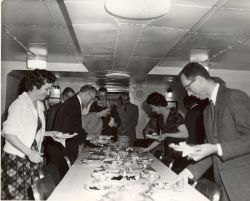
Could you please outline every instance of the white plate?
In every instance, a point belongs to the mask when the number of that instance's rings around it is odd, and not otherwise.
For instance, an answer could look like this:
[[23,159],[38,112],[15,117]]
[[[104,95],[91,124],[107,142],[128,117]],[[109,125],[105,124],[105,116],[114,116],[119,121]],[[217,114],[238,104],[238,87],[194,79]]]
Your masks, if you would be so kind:
[[154,134],[146,134],[146,137],[152,139],[159,139],[160,137],[160,135]]
[[109,140],[114,137],[112,136],[105,135],[101,135],[100,134],[99,139],[105,140]]
[[201,149],[195,146],[191,146],[186,144],[182,145],[171,144],[168,146],[174,149],[174,150],[182,152],[185,151],[198,151]]
[[182,157],[184,157],[191,154],[196,152],[200,150],[201,150],[201,149],[195,146],[191,146],[186,144],[177,145],[175,144],[171,144],[168,146],[172,148],[176,151],[182,152]]
[[177,147],[173,146],[175,147],[170,147],[172,148],[176,151],[182,152],[185,151],[197,151],[200,150],[194,147],[190,147],[184,146],[186,147],[180,146],[175,146]]
[[160,136],[156,133],[153,133],[151,134],[145,134],[148,136],[155,136],[153,137]]
[[79,135],[77,133],[71,134],[67,134],[59,133],[55,135],[56,138],[65,139],[73,138],[74,136]]

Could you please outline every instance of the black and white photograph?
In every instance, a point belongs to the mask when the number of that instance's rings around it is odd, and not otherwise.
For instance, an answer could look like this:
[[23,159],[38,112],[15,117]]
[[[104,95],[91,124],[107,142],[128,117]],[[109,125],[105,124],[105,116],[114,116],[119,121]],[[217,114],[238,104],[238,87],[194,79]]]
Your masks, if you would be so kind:
[[250,0],[0,0],[1,14],[1,150],[1,200],[94,201],[250,201]]

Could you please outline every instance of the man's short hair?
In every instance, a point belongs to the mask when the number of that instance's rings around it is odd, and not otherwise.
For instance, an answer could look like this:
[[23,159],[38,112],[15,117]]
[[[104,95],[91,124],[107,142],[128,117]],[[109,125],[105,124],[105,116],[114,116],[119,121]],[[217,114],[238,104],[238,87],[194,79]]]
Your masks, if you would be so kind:
[[124,97],[128,97],[128,100],[130,100],[129,92],[124,92],[121,94],[121,98]]
[[199,63],[195,62],[191,62],[189,63],[185,66],[184,67],[180,73],[179,72],[179,76],[183,74],[184,75],[188,78],[195,78],[196,76],[200,76],[205,78],[207,79],[211,79],[211,78],[208,72],[204,67],[204,66]]
[[100,87],[98,90],[98,92],[107,92],[107,88],[103,87]]
[[81,93],[86,92],[92,92],[97,93],[97,90],[95,89],[96,88],[91,85],[85,85],[80,88],[80,92],[83,92]]
[[71,93],[75,94],[75,92],[71,87],[67,87],[63,90],[62,95],[63,96],[71,92]]

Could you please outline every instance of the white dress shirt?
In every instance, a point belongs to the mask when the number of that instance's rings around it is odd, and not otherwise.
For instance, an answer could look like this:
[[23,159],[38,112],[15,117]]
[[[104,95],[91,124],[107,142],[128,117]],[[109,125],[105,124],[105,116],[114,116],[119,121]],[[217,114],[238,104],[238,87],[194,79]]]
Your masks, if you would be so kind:
[[[217,94],[218,94],[220,84],[218,83],[216,83],[216,85],[212,92],[211,97],[208,99],[213,102],[214,106],[216,105]],[[216,144],[217,148],[217,154],[220,156],[222,156],[223,152],[222,151],[221,145],[220,144]]]

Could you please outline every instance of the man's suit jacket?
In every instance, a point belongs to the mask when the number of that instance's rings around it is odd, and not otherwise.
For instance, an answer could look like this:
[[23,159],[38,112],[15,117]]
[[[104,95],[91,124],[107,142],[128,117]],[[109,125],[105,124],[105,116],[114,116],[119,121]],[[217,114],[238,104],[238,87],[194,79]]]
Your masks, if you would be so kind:
[[[117,136],[116,129],[114,127],[110,127],[109,124],[109,123],[112,117],[113,118],[115,123],[118,123],[116,124],[120,125],[120,120],[119,115],[117,111],[117,107],[114,105],[113,105],[108,101],[107,100],[107,105],[111,105],[110,107],[111,109],[110,114],[104,117],[101,117],[102,121],[102,129],[101,134],[104,135],[113,135],[115,139]],[[89,113],[95,112],[99,112],[104,110],[108,108],[108,107],[100,105],[99,105],[97,101],[96,101],[92,103],[90,109],[89,108]]]
[[46,117],[46,131],[52,131],[54,127],[54,124],[57,112],[62,103],[61,102],[54,105],[51,106],[47,112]]
[[136,128],[138,121],[139,114],[138,110],[138,106],[135,105],[131,103],[128,103],[126,106],[126,112],[124,106],[119,106],[117,110],[118,110],[119,115],[121,123],[118,129],[118,135],[125,135],[130,137],[130,141],[132,145],[136,138]]
[[62,104],[58,110],[55,121],[54,126],[54,130],[63,132],[64,133],[69,133],[73,134],[74,133],[78,133],[78,135],[70,139],[66,139],[66,151],[71,163],[74,162],[77,157],[79,144],[82,144],[85,140],[87,135],[86,131],[82,128],[81,109],[80,101],[79,100],[76,94],[74,96],[70,98]]
[[233,201],[247,201],[250,197],[250,98],[244,93],[238,90],[231,89],[221,86],[220,87],[217,96],[215,108],[214,123],[211,118],[211,113],[209,112],[210,106],[207,106],[204,112],[204,124],[208,143],[216,144],[218,143],[221,145],[223,153],[222,157],[219,157],[215,154],[198,162],[193,165],[189,165],[188,169],[194,174],[195,178],[200,178],[205,171],[213,164],[214,170],[215,181],[221,185],[222,185],[230,200]]

